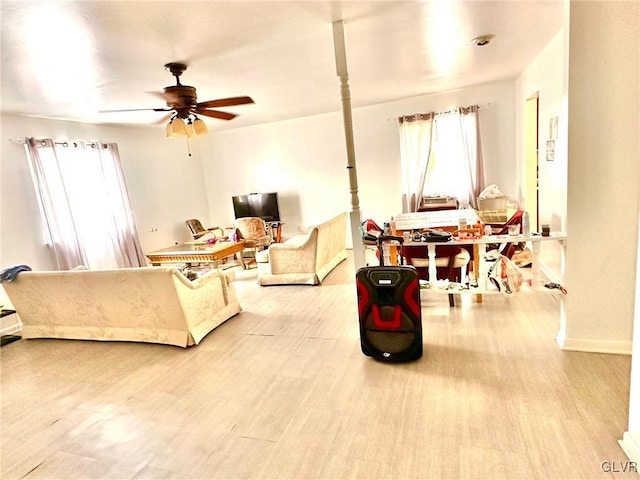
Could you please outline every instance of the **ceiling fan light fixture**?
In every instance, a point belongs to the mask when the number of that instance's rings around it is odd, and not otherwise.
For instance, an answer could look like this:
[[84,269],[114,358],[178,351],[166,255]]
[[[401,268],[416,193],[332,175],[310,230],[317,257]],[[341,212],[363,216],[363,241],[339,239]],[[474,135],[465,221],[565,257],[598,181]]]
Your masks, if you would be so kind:
[[196,135],[201,135],[206,134],[208,130],[207,129],[205,122],[199,118],[198,119],[197,116],[193,122],[192,127]]
[[174,138],[178,136],[174,133],[172,125],[172,122],[169,122],[166,126],[165,132],[167,138]]
[[186,124],[182,118],[176,118],[171,122],[172,130],[174,136],[182,136],[187,134],[186,128]]
[[194,115],[190,115],[184,119],[179,117],[174,117],[166,126],[166,138],[176,138],[182,136],[186,136],[190,138],[206,134],[208,131],[205,122]]
[[189,118],[188,121],[185,126],[186,136],[190,138],[193,137],[197,135],[194,129],[194,126],[192,122],[191,118]]

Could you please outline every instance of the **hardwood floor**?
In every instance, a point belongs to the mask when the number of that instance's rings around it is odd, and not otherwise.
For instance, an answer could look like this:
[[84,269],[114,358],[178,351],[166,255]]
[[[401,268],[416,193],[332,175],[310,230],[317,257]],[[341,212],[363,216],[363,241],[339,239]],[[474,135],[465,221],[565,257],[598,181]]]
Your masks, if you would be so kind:
[[208,335],[199,346],[188,349],[147,344],[52,340],[20,340],[1,348],[1,479],[115,478],[120,479],[346,479],[549,479],[638,478],[636,473],[624,472],[627,459],[617,443],[627,426],[630,356],[562,352],[555,343],[559,308],[558,298],[548,294],[491,295],[478,305],[469,295],[450,309],[446,296],[422,295],[425,356],[415,363],[384,365],[360,354],[352,261],[348,259],[329,275],[321,287],[295,286],[257,287],[255,270],[237,270],[236,286],[244,311]]

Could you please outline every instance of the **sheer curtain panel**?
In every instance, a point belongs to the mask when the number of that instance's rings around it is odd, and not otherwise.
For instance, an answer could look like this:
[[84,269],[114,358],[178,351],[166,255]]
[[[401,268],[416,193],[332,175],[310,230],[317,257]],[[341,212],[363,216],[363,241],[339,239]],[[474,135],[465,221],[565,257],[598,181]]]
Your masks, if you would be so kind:
[[400,139],[401,161],[402,196],[402,212],[415,212],[420,205],[430,158],[433,127],[434,113],[430,113],[405,116],[399,118],[400,126],[399,131]]
[[50,139],[39,139],[27,138],[26,149],[36,193],[41,209],[53,257],[59,269],[69,269],[82,265],[92,269],[130,267],[147,265],[140,245],[122,171],[117,145],[95,142],[67,142],[57,143]]
[[479,123],[479,106],[472,106],[465,108],[459,108],[460,118],[460,127],[462,140],[462,144],[468,170],[468,191],[472,207],[477,208],[476,198],[485,188],[483,161]]
[[25,147],[36,195],[43,219],[51,254],[58,269],[67,270],[87,263],[86,257],[80,241],[62,176],[54,143],[51,139],[37,140],[28,137],[25,142]]

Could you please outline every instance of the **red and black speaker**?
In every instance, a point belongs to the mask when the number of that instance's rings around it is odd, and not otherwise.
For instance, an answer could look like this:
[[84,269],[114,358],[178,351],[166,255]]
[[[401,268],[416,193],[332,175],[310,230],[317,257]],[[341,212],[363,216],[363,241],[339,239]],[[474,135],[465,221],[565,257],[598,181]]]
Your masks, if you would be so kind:
[[[362,353],[378,360],[389,362],[401,362],[415,360],[421,357],[423,353],[420,296],[418,274],[414,267],[403,265],[383,265],[383,256],[381,251],[381,266],[359,268],[356,274],[356,279]],[[383,236],[378,239],[379,249],[386,242],[396,242],[402,246],[402,237]]]

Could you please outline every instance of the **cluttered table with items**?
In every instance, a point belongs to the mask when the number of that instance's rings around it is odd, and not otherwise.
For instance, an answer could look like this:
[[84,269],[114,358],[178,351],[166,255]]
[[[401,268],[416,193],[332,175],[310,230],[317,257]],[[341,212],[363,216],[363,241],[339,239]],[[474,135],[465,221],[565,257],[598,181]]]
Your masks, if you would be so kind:
[[[560,246],[561,263],[564,264],[566,234],[559,232],[551,232],[545,229],[544,234],[529,231],[528,225],[519,223],[511,228],[505,227],[506,233],[496,234],[491,225],[484,225],[477,211],[472,209],[455,209],[404,213],[397,215],[390,225],[388,234],[402,238],[404,247],[422,247],[428,262],[428,278],[420,281],[422,291],[446,293],[476,293],[480,302],[482,294],[493,293],[514,293],[521,290],[529,291],[566,292],[562,286],[562,280],[546,269],[542,271],[539,255],[542,242],[559,242]],[[439,279],[437,275],[436,247],[445,246],[462,246],[472,249],[472,261],[458,282],[452,282],[447,279]],[[526,270],[518,267],[508,258],[501,254],[509,244],[524,246],[528,254],[528,262]],[[392,263],[397,263],[396,250],[392,250]]]

